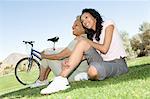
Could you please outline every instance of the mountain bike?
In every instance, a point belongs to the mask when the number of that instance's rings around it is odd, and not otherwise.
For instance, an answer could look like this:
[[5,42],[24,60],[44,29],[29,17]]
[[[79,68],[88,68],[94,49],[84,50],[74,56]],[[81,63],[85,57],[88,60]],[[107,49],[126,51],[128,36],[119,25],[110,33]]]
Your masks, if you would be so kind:
[[[34,41],[23,41],[25,45],[31,46],[30,53],[28,57],[23,58],[18,61],[15,67],[15,76],[18,81],[22,84],[24,85],[28,85],[33,83],[39,78],[40,72],[40,63],[41,57],[40,52],[34,49],[33,47]],[[54,51],[55,49],[55,41],[56,43],[59,39],[59,37],[53,37],[55,38],[51,38],[46,41],[52,41],[54,43],[53,48]]]

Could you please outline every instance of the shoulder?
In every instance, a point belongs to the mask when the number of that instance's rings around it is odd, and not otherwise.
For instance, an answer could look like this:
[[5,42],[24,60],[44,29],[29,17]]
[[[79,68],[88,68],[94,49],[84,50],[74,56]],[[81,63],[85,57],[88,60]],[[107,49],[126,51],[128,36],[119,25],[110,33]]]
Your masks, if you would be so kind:
[[69,44],[69,45],[73,45],[77,43],[78,39],[77,41],[77,37],[73,39]]
[[103,27],[106,27],[111,25],[115,26],[115,22],[112,20],[107,20],[102,23]]

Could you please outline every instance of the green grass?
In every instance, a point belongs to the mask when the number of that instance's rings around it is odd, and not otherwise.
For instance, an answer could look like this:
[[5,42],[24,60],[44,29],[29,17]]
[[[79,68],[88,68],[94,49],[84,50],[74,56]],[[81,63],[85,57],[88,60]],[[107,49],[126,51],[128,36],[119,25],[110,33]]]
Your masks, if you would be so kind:
[[14,77],[14,75],[10,75],[2,77],[0,77],[0,99],[2,98],[7,99],[14,99],[19,98],[28,99],[34,99],[32,98],[38,99],[42,98],[43,99],[117,99],[150,99],[150,56],[148,57],[143,57],[135,59],[130,60],[128,61],[129,71],[128,73],[123,75],[106,79],[103,81],[84,81],[71,83],[71,88],[64,91],[59,92],[51,95],[40,95],[40,90],[46,86],[44,86],[39,88],[35,88],[31,89],[27,87],[23,86],[18,83]]

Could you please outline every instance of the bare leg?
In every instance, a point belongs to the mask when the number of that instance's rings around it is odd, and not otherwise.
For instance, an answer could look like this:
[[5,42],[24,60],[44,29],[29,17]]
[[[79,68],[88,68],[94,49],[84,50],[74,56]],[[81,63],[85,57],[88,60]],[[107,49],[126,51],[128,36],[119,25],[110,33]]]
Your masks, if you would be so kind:
[[63,62],[62,66],[62,70],[60,74],[60,76],[56,77],[50,84],[47,88],[42,89],[40,93],[43,94],[49,94],[54,93],[59,91],[68,89],[70,87],[69,84],[69,80],[68,82],[67,78],[69,75],[77,66],[81,61],[83,57],[84,52],[88,51],[88,48],[89,50],[91,46],[85,41],[83,40],[79,42],[76,46],[74,50],[69,58],[69,60],[65,62]]
[[38,80],[34,83],[30,85],[30,88],[41,87],[39,86],[47,85],[48,84],[48,80],[47,79],[48,75],[51,70],[50,68],[45,68],[42,66],[41,65],[40,71],[40,75]]
[[48,66],[46,73],[45,74],[44,80],[46,80],[47,79],[49,74],[51,70]]
[[84,52],[85,52],[91,47],[88,42],[87,42],[84,40],[83,40],[79,42],[76,46],[74,50],[69,58],[68,62],[63,63],[62,66],[63,64],[63,69],[61,73],[60,72],[60,76],[67,77],[68,77],[68,76],[76,67],[81,61],[83,57]]
[[45,78],[46,72],[48,68],[45,68],[42,66],[41,65],[40,74],[39,80],[41,81],[45,80]]

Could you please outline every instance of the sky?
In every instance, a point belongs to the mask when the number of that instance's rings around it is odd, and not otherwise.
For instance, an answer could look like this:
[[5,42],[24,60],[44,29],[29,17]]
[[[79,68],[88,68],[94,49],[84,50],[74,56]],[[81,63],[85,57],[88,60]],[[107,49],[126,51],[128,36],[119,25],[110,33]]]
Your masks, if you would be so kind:
[[58,42],[56,44],[56,48],[65,47],[69,44],[69,43],[74,37],[72,34],[72,25],[77,15],[81,15],[82,9],[87,8],[92,8],[97,10],[101,15],[104,21],[110,19],[114,21],[119,31],[126,31],[129,35],[131,37],[135,35],[137,33],[139,33],[139,26],[144,22],[150,22],[150,0],[0,0],[0,62],[4,59],[10,54],[15,52],[20,53],[25,53],[26,48],[23,42],[21,41],[26,40],[35,41],[34,47],[36,50],[41,51],[44,49],[49,48],[53,46],[53,43],[49,42],[47,42],[47,39],[55,36],[59,36],[60,38]]

